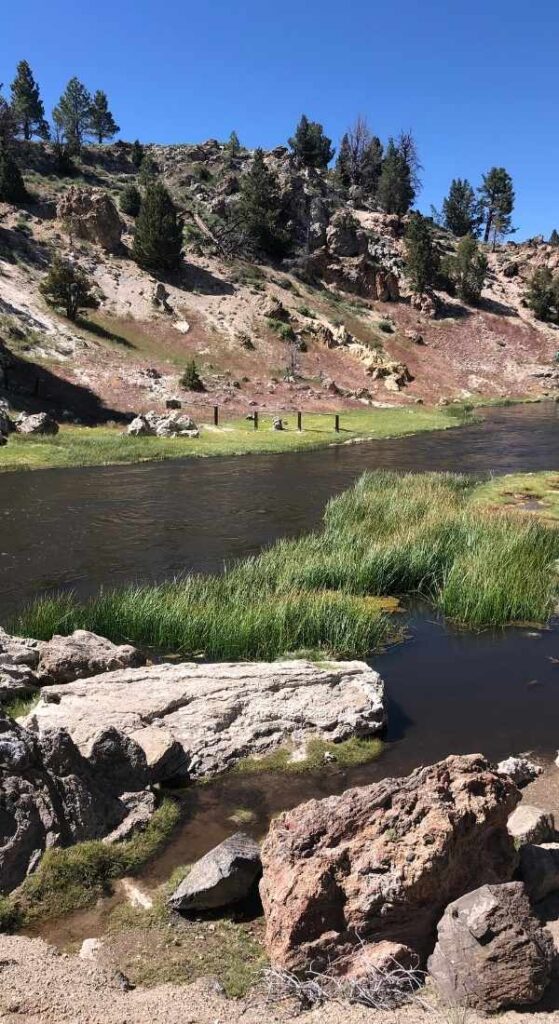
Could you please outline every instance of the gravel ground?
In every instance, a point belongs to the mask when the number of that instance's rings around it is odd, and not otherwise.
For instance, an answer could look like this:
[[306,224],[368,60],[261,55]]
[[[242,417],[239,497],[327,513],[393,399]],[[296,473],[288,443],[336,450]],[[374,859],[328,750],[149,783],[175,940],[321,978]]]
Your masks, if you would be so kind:
[[[39,939],[0,935],[0,1020],[6,1024],[108,1024],[277,1024],[282,1024],[298,1016],[306,1024],[453,1024],[478,1024],[487,1019],[456,1008],[436,1008],[434,995],[427,990],[426,995],[429,1005],[414,1004],[396,1011],[381,1012],[335,1003],[301,1015],[292,1004],[267,1005],[259,995],[246,1000],[226,1000],[209,978],[187,986],[164,985],[149,989],[123,990],[122,979],[94,962],[58,952]],[[552,1010],[546,1012],[510,1012],[491,1019],[503,1024],[559,1024],[559,1012]]]

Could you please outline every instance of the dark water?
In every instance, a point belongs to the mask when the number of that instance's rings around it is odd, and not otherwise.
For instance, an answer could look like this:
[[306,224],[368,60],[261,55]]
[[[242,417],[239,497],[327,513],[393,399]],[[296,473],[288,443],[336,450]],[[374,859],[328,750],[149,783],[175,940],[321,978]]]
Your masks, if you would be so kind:
[[218,571],[226,560],[254,553],[280,536],[294,536],[317,526],[328,498],[347,488],[365,469],[444,470],[477,474],[559,468],[559,413],[555,402],[490,410],[482,423],[471,427],[304,453],[203,460],[195,459],[137,465],[0,474],[0,622],[34,597],[59,588],[72,588],[84,596],[101,586],[140,580],[161,580],[192,569]]

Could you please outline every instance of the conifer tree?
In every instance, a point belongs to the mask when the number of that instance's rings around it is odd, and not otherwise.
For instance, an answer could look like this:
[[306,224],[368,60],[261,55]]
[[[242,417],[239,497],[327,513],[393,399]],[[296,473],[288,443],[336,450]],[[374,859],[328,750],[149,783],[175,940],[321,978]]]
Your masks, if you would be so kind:
[[365,119],[359,116],[350,130],[345,133],[341,141],[336,166],[336,172],[341,185],[347,189],[353,186],[359,186],[367,196],[373,196],[376,192],[381,171],[383,148],[379,139],[371,134]]
[[53,112],[53,119],[60,141],[64,141],[67,145],[71,154],[79,154],[90,124],[91,108],[92,100],[85,86],[74,76],[68,83],[65,90]]
[[352,155],[349,138],[349,133],[345,133],[342,138],[338,150],[338,154],[336,162],[336,173],[339,183],[346,191],[354,184],[353,177],[353,172]]
[[16,205],[24,202],[27,198],[27,194],[22,176],[18,166],[11,152],[1,145],[0,150],[0,201]]
[[320,169],[326,169],[335,152],[331,144],[331,140],[325,135],[323,127],[320,123],[311,121],[303,114],[296,129],[294,136],[289,139],[288,143],[296,157],[300,160],[303,165]]
[[459,237],[470,235],[474,237],[478,237],[482,214],[473,187],[467,179],[452,179],[448,195],[443,202],[442,210],[444,226],[455,235]]
[[123,213],[133,217],[137,217],[140,211],[142,198],[139,189],[132,183],[125,186],[119,198],[119,206]]
[[135,167],[139,170],[141,166],[142,162],[144,158],[144,148],[137,138],[132,145],[131,160]]
[[67,317],[72,321],[76,320],[81,309],[88,308],[96,308],[100,304],[92,291],[90,279],[81,269],[71,262],[57,258],[53,262],[47,275],[40,285],[40,291],[45,297],[48,303],[54,307],[63,309]]
[[406,257],[406,273],[413,291],[420,294],[435,283],[440,267],[439,257],[435,247],[431,228],[427,220],[420,213],[412,213],[405,234]]
[[187,364],[179,380],[180,385],[186,390],[198,392],[202,392],[206,390],[198,371],[195,359],[193,357]]
[[96,140],[101,145],[104,140],[113,138],[120,130],[108,106],[108,99],[106,93],[98,89],[94,95],[91,103],[88,127],[88,131]]
[[412,184],[410,167],[394,141],[390,138],[382,165],[377,194],[381,208],[387,213],[402,216],[409,210],[414,198],[415,192]]
[[504,167],[495,167],[482,177],[482,184],[478,190],[485,221],[484,242],[488,242],[493,231],[494,239],[499,235],[504,237],[512,232],[511,219],[515,198],[512,179]]
[[551,245],[555,246],[559,246],[559,234],[557,230],[555,229],[554,228],[550,236],[549,243]]
[[36,135],[43,139],[48,139],[50,135],[49,127],[45,117],[44,106],[40,96],[40,91],[27,60],[23,60],[18,63],[14,80],[11,85],[11,105],[18,132],[22,134],[24,139],[28,141]]
[[183,223],[167,190],[159,180],[148,183],[137,219],[132,254],[134,259],[142,269],[153,270],[172,271],[179,268],[182,258]]
[[[6,151],[12,148],[16,138],[17,128],[16,120],[11,106],[1,94],[0,97],[0,145]],[[0,84],[0,91],[2,88],[2,84]]]
[[233,129],[225,146],[226,153],[230,158],[236,156],[240,153],[241,149],[241,145],[237,133]]
[[534,313],[537,319],[547,322],[559,322],[559,276],[554,278],[549,268],[538,268],[530,279],[524,297],[528,306]]
[[479,301],[487,273],[488,261],[486,257],[480,250],[476,239],[471,235],[465,235],[458,243],[455,256],[446,261],[445,266],[446,272],[455,285],[457,293],[464,301],[475,304]]
[[139,180],[142,185],[146,186],[153,182],[157,178],[159,171],[158,165],[153,157],[150,153],[144,153],[139,169]]
[[237,211],[239,231],[246,236],[247,240],[258,249],[270,255],[280,255],[285,251],[288,239],[283,222],[283,206],[276,176],[266,165],[262,149],[256,149],[250,169],[241,178],[239,202]]

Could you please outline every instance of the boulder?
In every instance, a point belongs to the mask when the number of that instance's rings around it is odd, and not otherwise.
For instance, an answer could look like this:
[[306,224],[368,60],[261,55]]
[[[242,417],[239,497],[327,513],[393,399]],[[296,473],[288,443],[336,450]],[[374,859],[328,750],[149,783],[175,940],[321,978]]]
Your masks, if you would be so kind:
[[536,779],[542,773],[543,768],[523,756],[512,756],[496,764],[496,769],[497,773],[503,775],[508,775],[517,787],[523,787]]
[[76,186],[72,186],[63,195],[57,204],[57,216],[63,223],[68,233],[76,238],[98,244],[108,251],[119,251],[124,225],[119,216],[115,205],[108,193],[101,190]]
[[520,876],[524,882],[531,899],[536,902],[545,898],[552,893],[559,891],[559,842],[547,842],[539,844],[525,844],[520,851]]
[[127,809],[102,776],[97,776],[64,729],[49,731],[37,737],[0,712],[0,893],[6,893],[21,883],[28,873],[34,869],[45,849],[100,837],[118,826],[127,816]]
[[485,885],[463,896],[448,906],[438,926],[438,942],[428,964],[429,971],[441,993],[450,1004],[470,1007],[491,1013],[515,1006],[532,1005],[540,1000],[550,980],[554,958],[554,949],[551,937],[532,914],[529,900],[522,882],[513,882],[502,885]]
[[279,417],[273,417],[272,427],[274,431],[284,431],[284,421]]
[[[9,407],[4,401],[0,400],[0,437],[8,438],[6,437],[15,430],[15,426],[9,414]],[[1,383],[1,377],[0,379],[0,385]]]
[[38,641],[17,637],[13,637],[0,628],[0,702],[9,700],[19,693],[24,693],[34,689],[38,686],[36,671],[39,661],[39,645]]
[[131,436],[186,437],[195,438],[199,436],[199,431],[197,426],[190,416],[176,412],[170,412],[165,415],[160,415],[151,410],[150,412],[138,416],[128,425],[126,433]]
[[155,432],[145,415],[138,415],[130,422],[125,432],[130,436],[136,437],[145,436],[154,436]]
[[249,836],[239,831],[210,851],[193,865],[185,879],[181,882],[167,902],[173,909],[181,911],[204,911],[217,909],[234,904],[247,897],[261,872],[260,850],[258,844]]
[[516,864],[516,852],[506,828],[507,819],[519,800],[519,793],[509,778],[498,776],[482,755],[454,756],[432,766],[418,769],[405,779],[389,779],[321,800],[313,800],[274,818],[262,849],[263,874],[261,893],[266,919],[266,947],[272,963],[292,971],[347,955],[363,942],[374,943],[385,940],[409,946],[422,956],[429,952],[434,927],[447,904],[465,891],[483,884],[510,880]]
[[56,435],[59,430],[59,425],[50,414],[44,412],[34,414],[20,413],[15,422],[15,428],[17,432],[21,434],[44,435]]
[[38,680],[40,684],[57,683],[66,683],[122,668],[134,667],[145,664],[145,656],[131,645],[116,645],[106,639],[86,630],[77,629],[69,636],[54,635],[50,641],[38,643],[39,661],[37,669]]
[[430,290],[420,294],[413,293],[410,297],[410,305],[424,315],[432,319],[436,318],[440,311],[441,303],[438,297],[433,291]]
[[[263,756],[285,746],[303,754],[308,738],[319,737],[336,742],[355,736],[379,735],[385,723],[383,683],[378,674],[363,662],[318,663],[295,660],[269,663],[203,664],[160,664],[108,673],[88,680],[44,689],[26,724],[37,733],[64,725],[86,757],[102,723],[132,738],[143,750],[148,764],[163,766],[174,776],[177,757],[186,761],[190,774],[197,778],[219,774],[247,756]],[[143,777],[135,788],[143,788]],[[167,744],[177,744],[169,750]]]
[[551,813],[523,802],[515,810],[508,820],[507,828],[517,848],[528,843],[535,844],[553,840],[556,836],[554,817]]
[[367,251],[368,245],[367,236],[351,213],[346,210],[342,210],[335,213],[326,231],[326,241],[329,251],[337,256],[348,257],[353,257],[361,255]]

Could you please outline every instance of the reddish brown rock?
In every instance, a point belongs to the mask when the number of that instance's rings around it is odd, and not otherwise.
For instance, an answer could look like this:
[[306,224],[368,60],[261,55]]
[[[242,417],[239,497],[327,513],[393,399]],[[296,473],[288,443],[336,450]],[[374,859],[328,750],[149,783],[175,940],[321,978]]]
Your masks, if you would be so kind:
[[435,925],[448,903],[481,884],[509,881],[517,862],[512,840],[507,831],[507,819],[519,800],[519,792],[509,778],[498,776],[481,755],[454,756],[430,767],[420,768],[404,779],[390,779],[325,799],[310,801],[274,819],[262,850],[263,874],[261,893],[266,917],[266,945],[272,963],[297,970],[349,953],[361,941],[403,943],[425,956],[432,946]]

